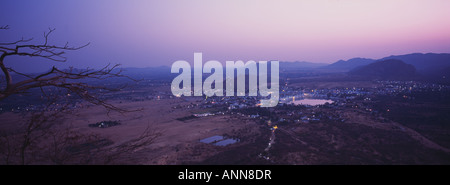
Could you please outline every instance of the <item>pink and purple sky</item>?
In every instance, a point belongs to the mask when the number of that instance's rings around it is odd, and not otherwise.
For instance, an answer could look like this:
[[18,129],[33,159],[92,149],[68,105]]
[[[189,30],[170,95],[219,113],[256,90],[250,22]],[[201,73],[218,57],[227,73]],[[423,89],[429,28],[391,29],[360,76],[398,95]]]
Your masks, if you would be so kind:
[[[92,67],[100,67],[110,63],[120,63],[125,67],[144,67],[165,65],[169,66],[176,60],[193,61],[193,52],[203,52],[204,60],[260,60],[303,61],[329,63],[342,59],[346,60],[354,57],[381,58],[387,56],[419,52],[450,53],[450,1],[444,0],[295,0],[231,0],[221,1],[199,0],[162,0],[158,1],[140,0],[73,0],[69,1],[49,0],[40,1],[24,0],[1,0],[0,5],[0,25],[9,25],[10,29],[0,31],[0,42],[12,41],[22,37],[35,37],[35,42],[42,41],[42,35],[49,27],[57,28],[51,38],[53,43],[64,43],[68,41],[74,45],[80,45],[91,41],[90,47],[67,54],[69,61],[59,66]],[[15,57],[6,61],[24,71],[35,70],[44,70],[53,65],[50,61]]]

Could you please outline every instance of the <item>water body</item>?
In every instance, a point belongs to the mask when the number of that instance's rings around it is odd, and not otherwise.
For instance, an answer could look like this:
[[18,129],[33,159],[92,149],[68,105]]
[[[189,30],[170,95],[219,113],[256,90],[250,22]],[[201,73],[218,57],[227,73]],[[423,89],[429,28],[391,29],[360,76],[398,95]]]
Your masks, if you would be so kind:
[[203,139],[199,141],[203,143],[212,144],[218,146],[226,146],[230,144],[235,144],[233,143],[239,142],[239,139],[226,139],[226,138],[222,136],[217,135],[215,136],[210,137]]
[[303,100],[299,100],[291,101],[291,102],[296,105],[309,105],[311,106],[322,105],[326,103],[333,103],[333,101],[332,100],[320,99],[301,99]]
[[223,140],[224,138],[223,136],[219,136],[218,135],[210,137],[200,140],[200,142],[209,144],[210,143],[211,143]]
[[232,139],[227,139],[220,141],[214,144],[217,146],[225,146],[230,144],[234,144],[234,143],[238,142],[238,140]]

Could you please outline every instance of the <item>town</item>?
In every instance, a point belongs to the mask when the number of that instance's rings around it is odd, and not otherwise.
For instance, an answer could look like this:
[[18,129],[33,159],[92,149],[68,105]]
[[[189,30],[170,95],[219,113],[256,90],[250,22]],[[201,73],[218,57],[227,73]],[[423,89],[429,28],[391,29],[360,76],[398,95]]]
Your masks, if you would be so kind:
[[[247,87],[249,90],[248,96],[258,96],[258,89],[261,96],[270,96],[270,100],[261,100],[261,107],[273,107],[278,104],[279,96],[279,65],[278,61],[270,61],[271,67],[270,73],[271,75],[271,88],[268,88],[267,75],[267,61],[259,61],[257,70],[257,64],[253,61],[249,61],[245,64],[241,61],[226,61],[226,96],[245,96],[246,82],[245,84],[246,73],[246,69],[248,69],[249,82]],[[206,63],[204,68],[202,62],[202,53],[194,53],[194,96],[201,96],[204,94],[207,96],[224,96],[223,81],[223,68],[220,62],[211,60]],[[182,95],[187,96],[191,96],[192,92],[191,85],[191,67],[187,61],[177,61],[172,64],[171,73],[178,73],[181,68],[183,73],[173,79],[171,86],[171,90],[174,96],[178,97]],[[202,86],[203,71],[210,74],[212,69],[214,69],[214,73],[207,77]],[[235,75],[237,78],[237,90],[235,94]],[[257,85],[257,80],[259,77],[259,85]],[[237,70],[236,75],[233,71]],[[214,88],[212,88],[213,82],[214,84]],[[181,83],[183,87],[180,88]]]

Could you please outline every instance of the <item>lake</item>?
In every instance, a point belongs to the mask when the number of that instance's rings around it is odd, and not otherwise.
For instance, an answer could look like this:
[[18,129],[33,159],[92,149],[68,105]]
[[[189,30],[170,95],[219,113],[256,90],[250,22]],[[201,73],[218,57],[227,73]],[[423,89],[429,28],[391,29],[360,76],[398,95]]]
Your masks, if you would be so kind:
[[225,145],[233,144],[239,141],[240,140],[234,139],[227,139],[220,141],[214,144],[217,146],[227,146]]
[[209,144],[210,143],[211,143],[223,140],[225,138],[222,136],[216,136],[218,135],[214,136],[200,140],[200,142]]
[[226,146],[230,144],[235,144],[233,143],[239,142],[239,139],[232,139],[230,138],[228,139],[222,136],[217,135],[215,136],[210,137],[200,140],[200,142],[209,144],[213,144],[217,146]]

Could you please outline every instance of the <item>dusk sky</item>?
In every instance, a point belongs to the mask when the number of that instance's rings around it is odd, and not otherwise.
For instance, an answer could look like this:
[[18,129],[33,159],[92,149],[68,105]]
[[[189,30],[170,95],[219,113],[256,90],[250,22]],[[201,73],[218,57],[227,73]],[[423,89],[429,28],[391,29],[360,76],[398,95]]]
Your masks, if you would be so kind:
[[[28,0],[1,0],[0,5],[0,25],[9,25],[10,30],[0,30],[0,42],[14,41],[23,37],[34,37],[34,43],[39,43],[43,40],[42,35],[49,27],[57,29],[50,38],[51,43],[63,44],[67,41],[75,46],[91,42],[90,46],[78,51],[67,53],[68,60],[66,64],[57,64],[61,67],[73,66],[98,68],[110,63],[114,64],[119,63],[126,67],[170,66],[175,60],[185,60],[193,62],[193,52],[203,52],[204,60],[218,60],[222,62],[229,60],[260,60],[303,61],[329,63],[342,59],[346,60],[354,57],[381,58],[387,56],[419,52],[450,53],[450,0],[314,0],[306,1],[254,0],[250,1],[236,0],[217,1],[205,0],[198,1],[176,0],[162,0],[158,1],[138,0],[75,0],[71,1],[49,0],[40,1]],[[16,67],[25,72],[46,70],[56,63],[41,59],[37,60],[26,57],[6,58],[6,63]]]

